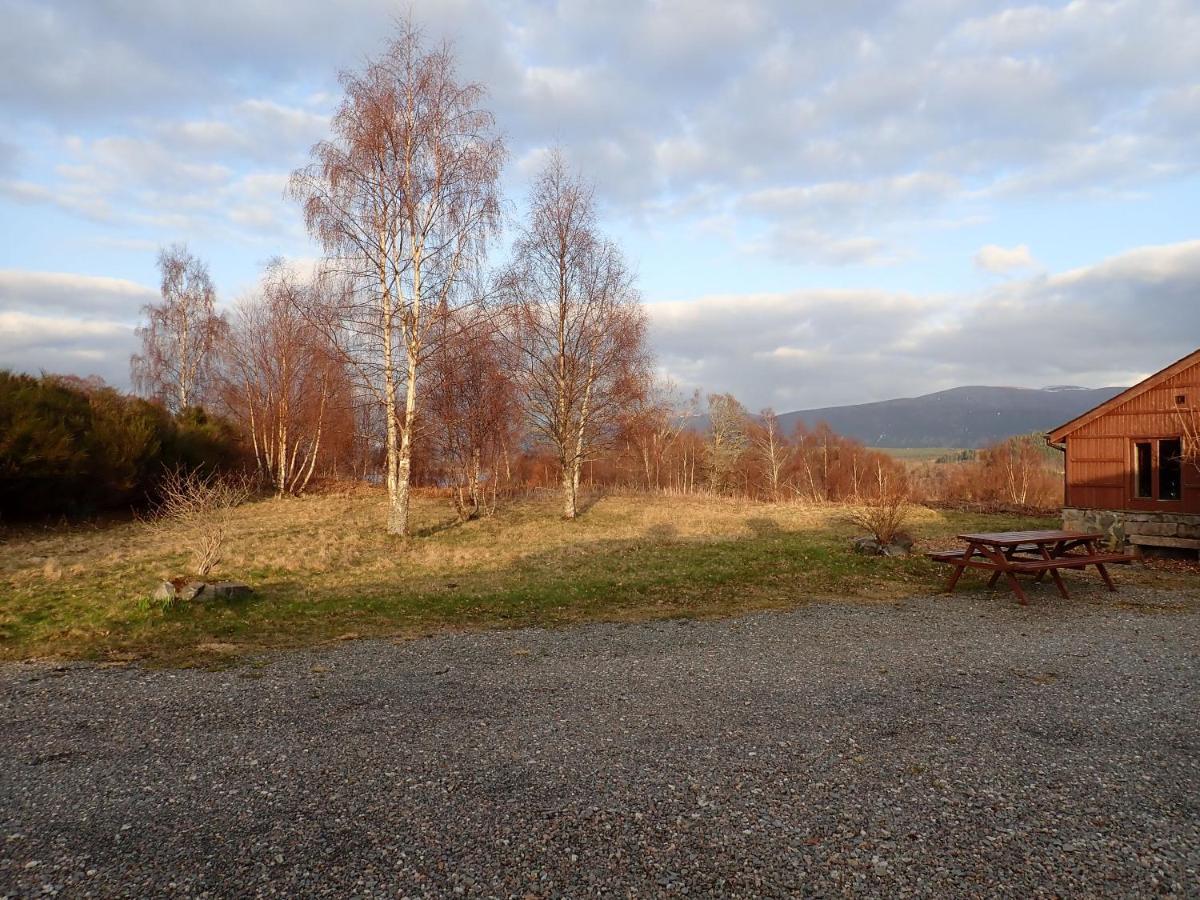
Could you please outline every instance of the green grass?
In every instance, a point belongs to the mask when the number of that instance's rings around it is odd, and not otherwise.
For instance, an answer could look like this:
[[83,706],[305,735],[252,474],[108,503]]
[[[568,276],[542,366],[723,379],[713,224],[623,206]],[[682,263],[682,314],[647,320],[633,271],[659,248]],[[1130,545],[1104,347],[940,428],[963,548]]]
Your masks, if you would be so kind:
[[[0,547],[0,659],[51,657],[147,661],[168,665],[211,664],[249,650],[303,646],[354,636],[410,636],[445,629],[559,625],[581,621],[717,615],[795,605],[817,597],[840,597],[872,603],[937,590],[946,574],[919,555],[906,559],[874,559],[851,553],[844,510],[691,498],[612,497],[601,499],[576,522],[560,521],[554,499],[519,501],[487,519],[456,526],[442,503],[423,499],[415,505],[416,537],[400,542],[381,533],[383,499],[373,492],[285,501],[260,501],[241,508],[219,576],[248,580],[256,597],[240,603],[188,604],[165,612],[144,599],[160,579],[186,571],[187,558],[174,535],[137,523],[9,534]],[[1055,520],[921,509],[911,526],[923,549],[948,545],[956,532],[1052,526]]]

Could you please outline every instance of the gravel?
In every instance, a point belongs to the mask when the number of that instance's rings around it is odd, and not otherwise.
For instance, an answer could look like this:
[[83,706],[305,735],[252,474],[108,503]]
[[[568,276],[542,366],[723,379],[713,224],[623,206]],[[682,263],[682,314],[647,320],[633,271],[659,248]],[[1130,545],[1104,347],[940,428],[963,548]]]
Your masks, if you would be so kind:
[[0,667],[0,896],[559,896],[622,895],[1115,896],[1200,893],[1200,603],[1177,595],[1132,588],[1116,596],[1080,591],[1067,602],[1040,588],[1026,609],[999,593],[916,599],[895,604],[822,603],[738,618],[451,635],[409,642],[359,641],[271,657],[221,672],[17,664]]

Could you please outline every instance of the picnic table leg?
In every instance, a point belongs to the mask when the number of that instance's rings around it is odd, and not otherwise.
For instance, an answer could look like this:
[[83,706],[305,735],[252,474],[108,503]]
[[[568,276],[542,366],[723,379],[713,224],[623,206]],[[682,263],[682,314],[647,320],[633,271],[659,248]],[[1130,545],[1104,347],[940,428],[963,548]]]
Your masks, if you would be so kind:
[[[1062,578],[1057,569],[1050,569],[1049,571],[1061,595],[1065,600],[1070,598]],[[1054,558],[1046,545],[1042,544],[1039,546],[1044,559],[1050,561]]]
[[1028,600],[1026,595],[1015,575],[1012,571],[1005,569],[1004,573],[1009,583],[1011,590],[1017,597],[1021,605],[1028,605]]
[[[1110,592],[1116,592],[1117,589],[1108,572],[1106,566],[1102,563],[1095,563],[1095,567],[1099,572]],[[1099,554],[1094,541],[1090,541],[1086,543],[1089,554],[1094,556]]]
[[967,567],[965,564],[975,552],[975,544],[969,544],[961,564],[955,564],[955,569],[948,583],[946,590],[947,593],[952,593],[955,589],[964,572]]
[[[1002,571],[996,570],[989,579],[988,586],[989,589],[993,588],[998,581],[1002,574]],[[1011,561],[1017,552],[1017,548],[1014,547],[1004,551],[1004,554],[1007,559]]]
[[983,547],[981,549],[984,555],[993,562],[997,570],[996,574],[1003,574],[1006,578],[1010,588],[1018,599],[1021,605],[1028,605],[1028,599],[1015,574],[1009,566],[1009,561],[1003,552]]

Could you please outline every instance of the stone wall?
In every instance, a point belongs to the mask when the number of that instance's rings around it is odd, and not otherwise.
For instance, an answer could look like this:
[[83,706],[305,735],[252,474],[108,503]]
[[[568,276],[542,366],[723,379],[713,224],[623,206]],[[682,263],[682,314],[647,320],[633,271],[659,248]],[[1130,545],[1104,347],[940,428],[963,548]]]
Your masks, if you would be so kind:
[[1153,538],[1163,538],[1163,546],[1188,546],[1187,542],[1197,542],[1196,546],[1200,546],[1200,515],[1077,508],[1066,507],[1063,511],[1063,525],[1066,530],[1097,532],[1105,534],[1111,546],[1120,548],[1129,543],[1136,543],[1135,537],[1146,537],[1149,544]]

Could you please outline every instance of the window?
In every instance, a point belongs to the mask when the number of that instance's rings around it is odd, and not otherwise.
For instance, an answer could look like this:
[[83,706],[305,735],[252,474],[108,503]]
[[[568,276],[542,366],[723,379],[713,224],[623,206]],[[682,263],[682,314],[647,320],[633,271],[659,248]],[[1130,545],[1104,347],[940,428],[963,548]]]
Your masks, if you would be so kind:
[[1135,498],[1154,501],[1178,501],[1182,499],[1182,442],[1180,438],[1167,438],[1155,440],[1140,440],[1133,443],[1133,486]]
[[1159,500],[1180,500],[1182,496],[1182,444],[1181,439],[1159,440],[1159,465],[1160,469],[1159,486]]
[[1151,442],[1136,442],[1135,447],[1135,498],[1153,499],[1153,446]]

